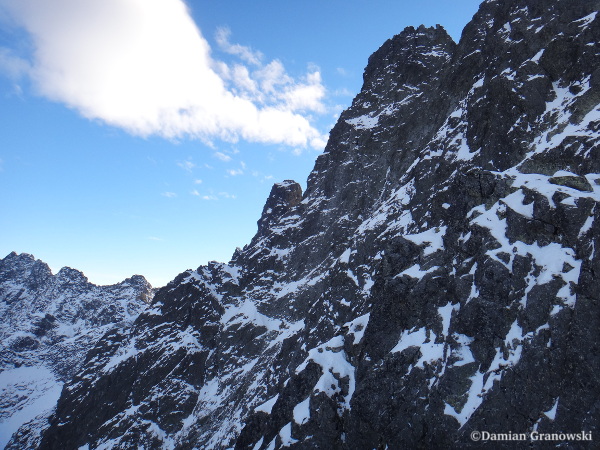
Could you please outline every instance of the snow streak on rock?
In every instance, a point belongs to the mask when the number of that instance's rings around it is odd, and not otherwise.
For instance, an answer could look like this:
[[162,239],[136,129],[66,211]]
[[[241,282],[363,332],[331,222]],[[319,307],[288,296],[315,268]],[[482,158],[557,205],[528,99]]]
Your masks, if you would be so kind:
[[362,90],[331,131],[329,142],[308,179],[306,193],[290,180],[274,185],[260,218],[257,235],[226,264],[213,263],[182,274],[156,294],[151,308],[140,315],[132,326],[107,333],[90,353],[80,372],[66,385],[40,447],[105,448],[145,445],[151,448],[466,448],[473,430],[504,433],[600,431],[596,401],[600,372],[596,346],[600,339],[598,227],[600,192],[600,85],[597,80],[599,28],[596,1],[484,1],[457,45],[442,28],[410,27],[388,41],[369,58]]

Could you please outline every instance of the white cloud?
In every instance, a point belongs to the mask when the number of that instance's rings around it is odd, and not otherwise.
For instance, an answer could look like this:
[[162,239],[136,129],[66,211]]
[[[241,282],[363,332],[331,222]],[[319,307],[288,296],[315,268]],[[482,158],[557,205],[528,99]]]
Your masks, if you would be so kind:
[[177,165],[187,171],[190,172],[196,167],[196,164],[191,161],[187,160],[185,161],[183,161],[177,162]]
[[191,195],[200,197],[202,195],[195,189],[190,192]]
[[161,195],[168,198],[173,198],[177,196],[177,194],[173,192],[163,192]]
[[227,170],[227,172],[230,176],[234,176],[241,175],[244,173],[242,169],[231,169]]
[[202,184],[203,182],[203,180],[201,179],[195,179],[194,182],[194,184]]
[[257,82],[251,78],[251,74],[247,67],[237,64],[235,64],[229,73],[232,81],[236,88],[236,93],[251,100],[255,97],[261,98],[261,96]]
[[0,71],[13,80],[21,78],[31,71],[31,67],[27,61],[15,55],[12,50],[4,47],[0,47]]
[[227,162],[231,161],[232,158],[228,155],[225,154],[221,152],[216,152],[215,151],[214,156],[222,161]]
[[229,41],[231,34],[230,28],[222,27],[218,29],[215,37],[218,44],[222,50],[230,54],[235,55],[247,63],[254,65],[260,65],[261,61],[263,57],[262,53],[253,50],[249,47],[238,44],[231,44]]
[[204,200],[215,201],[219,199],[215,196],[211,194],[212,195],[206,195],[202,196],[202,199]]
[[276,94],[279,87],[291,84],[293,80],[286,72],[282,62],[275,60],[255,72],[255,74],[260,84],[261,89],[267,94]]
[[309,73],[306,77],[306,83],[297,85],[285,92],[284,97],[288,105],[291,110],[313,111],[321,113],[324,113],[326,109],[322,102],[322,101],[325,96],[325,90],[321,82],[320,71]]
[[313,69],[301,80],[296,80],[287,74],[281,62],[274,61],[262,66],[262,54],[247,47],[230,43],[228,30],[224,29],[217,33],[219,47],[252,67],[252,71],[242,64],[228,65],[212,58],[210,47],[191,17],[183,0],[0,0],[0,8],[29,33],[35,48],[30,56],[15,55],[12,50],[3,50],[0,58],[3,69],[16,75],[26,72],[41,95],[69,106],[87,118],[100,120],[139,136],[158,135],[168,138],[190,137],[209,141],[219,139],[234,142],[240,139],[256,142],[319,148],[324,147],[324,137],[313,125],[307,112],[323,112],[324,89],[318,71]]

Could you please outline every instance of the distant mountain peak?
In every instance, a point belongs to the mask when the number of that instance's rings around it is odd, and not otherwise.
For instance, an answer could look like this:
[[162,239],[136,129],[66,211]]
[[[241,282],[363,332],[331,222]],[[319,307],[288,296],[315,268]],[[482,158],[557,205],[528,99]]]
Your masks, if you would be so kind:
[[118,284],[110,286],[98,286],[91,284],[82,272],[68,267],[63,268],[54,276],[48,265],[29,254],[12,252],[0,261],[0,353],[0,403],[2,407],[0,414],[0,447],[4,446],[19,426],[23,425],[22,432],[28,435],[26,448],[34,448],[38,445],[41,431],[48,426],[48,417],[56,403],[63,384],[72,377],[85,360],[86,354],[104,334],[112,328],[129,325],[152,299],[154,291],[144,277],[136,275]]

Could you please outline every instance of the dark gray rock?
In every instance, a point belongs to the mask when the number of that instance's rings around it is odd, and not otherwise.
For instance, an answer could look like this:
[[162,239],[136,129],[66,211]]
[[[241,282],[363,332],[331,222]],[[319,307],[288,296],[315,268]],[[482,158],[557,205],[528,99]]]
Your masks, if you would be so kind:
[[[489,0],[484,2],[456,45],[442,28],[410,27],[388,41],[372,55],[365,70],[363,88],[332,130],[325,152],[318,157],[304,193],[290,180],[274,186],[260,219],[256,236],[226,264],[214,263],[183,273],[156,295],[152,306],[128,329],[117,330],[100,340],[79,373],[67,384],[40,448],[118,447],[177,448],[476,448],[470,433],[599,432],[599,259],[600,102],[598,0]],[[490,448],[547,448],[546,442],[488,442]],[[568,448],[594,448],[588,441],[572,441]]]

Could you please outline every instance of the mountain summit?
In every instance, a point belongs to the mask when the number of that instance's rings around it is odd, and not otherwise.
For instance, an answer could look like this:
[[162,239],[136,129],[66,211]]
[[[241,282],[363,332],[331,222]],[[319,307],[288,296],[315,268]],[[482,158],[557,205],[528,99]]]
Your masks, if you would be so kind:
[[[214,263],[183,273],[157,293],[151,306],[130,326],[107,333],[88,354],[81,370],[66,384],[39,448],[305,448],[470,448],[474,433],[600,433],[600,358],[599,219],[600,183],[600,23],[597,18],[600,2],[584,0],[486,0],[456,45],[442,28],[409,27],[386,43],[369,58],[361,91],[333,128],[325,152],[318,157],[304,192],[291,180],[274,186],[258,224],[258,234],[226,264]],[[15,436],[8,448],[19,448],[26,433]]]

